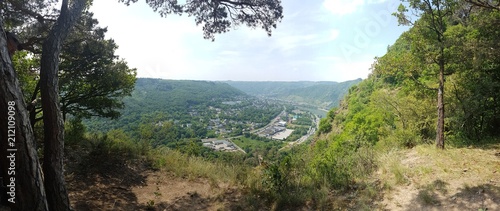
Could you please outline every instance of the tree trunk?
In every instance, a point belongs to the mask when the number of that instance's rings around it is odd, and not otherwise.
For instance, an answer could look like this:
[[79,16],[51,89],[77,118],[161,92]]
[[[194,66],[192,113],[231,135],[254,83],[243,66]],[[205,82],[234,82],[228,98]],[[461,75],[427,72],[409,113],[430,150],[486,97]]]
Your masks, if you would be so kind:
[[445,116],[444,103],[444,61],[440,63],[439,79],[438,96],[438,106],[437,104],[438,111],[438,115],[436,143],[436,147],[440,149],[444,149],[444,140],[445,142],[444,133],[444,120]]
[[[25,102],[21,91],[19,82],[14,71],[7,48],[7,43],[2,24],[4,22],[0,20],[0,56],[1,58],[0,71],[0,167],[3,179],[3,183],[7,186],[8,191],[14,190],[14,193],[8,193],[8,198],[13,199],[9,203],[13,210],[25,210],[44,211],[48,210],[43,180],[37,154],[34,148],[34,135],[31,127]],[[14,185],[13,188],[8,186]]]
[[50,210],[59,211],[70,210],[70,205],[65,183],[63,167],[64,135],[64,124],[59,103],[58,76],[59,56],[63,42],[68,35],[70,30],[81,15],[86,2],[86,0],[78,0],[72,1],[72,6],[68,9],[68,0],[63,0],[61,9],[61,13],[43,44],[42,49],[40,76],[40,87],[42,102],[44,129],[44,154],[43,169],[45,178],[45,185],[47,193],[47,200]]

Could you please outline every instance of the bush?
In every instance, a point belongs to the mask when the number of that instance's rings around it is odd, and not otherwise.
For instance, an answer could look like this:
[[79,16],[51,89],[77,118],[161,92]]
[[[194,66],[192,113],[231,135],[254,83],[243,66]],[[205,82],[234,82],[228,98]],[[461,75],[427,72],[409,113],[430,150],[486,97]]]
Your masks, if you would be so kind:
[[328,118],[324,118],[320,120],[319,129],[319,133],[324,134],[328,133],[332,130],[332,126],[331,122]]
[[288,187],[290,182],[289,179],[291,171],[291,160],[290,156],[285,156],[282,160],[269,164],[264,170],[264,178],[263,183],[267,190],[274,194],[278,194]]
[[83,141],[85,141],[85,136],[86,128],[82,123],[81,119],[79,118],[71,118],[65,125],[65,143],[68,145],[73,146]]
[[96,134],[91,135],[80,143],[81,149],[87,153],[81,159],[78,170],[83,173],[96,171],[97,172],[105,172],[115,166],[122,166],[131,160],[144,159],[149,154],[151,149],[149,144],[146,142],[135,142],[121,130],[113,130],[104,135]]
[[339,140],[332,143],[321,151],[315,151],[316,154],[309,165],[310,169],[309,171],[312,179],[320,185],[324,182],[333,189],[344,189],[353,183],[356,178],[362,178],[370,175],[375,168],[375,157],[373,147],[370,145],[362,142],[348,141],[343,141]]
[[391,132],[393,133],[383,138],[376,144],[378,149],[385,151],[390,150],[393,148],[412,148],[418,145],[419,144],[425,143],[421,136],[420,137],[417,133],[409,130],[397,129]]

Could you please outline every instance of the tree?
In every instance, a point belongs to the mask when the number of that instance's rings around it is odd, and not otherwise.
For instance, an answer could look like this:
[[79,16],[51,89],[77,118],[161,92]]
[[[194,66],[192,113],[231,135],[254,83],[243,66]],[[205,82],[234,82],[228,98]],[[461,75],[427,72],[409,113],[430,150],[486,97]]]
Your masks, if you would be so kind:
[[122,98],[131,94],[134,88],[136,77],[136,70],[128,67],[126,62],[115,55],[115,51],[118,47],[112,39],[105,39],[105,35],[106,29],[97,27],[98,21],[93,19],[91,13],[85,12],[78,24],[78,29],[71,33],[66,43],[63,47],[61,55],[62,59],[60,67],[60,84],[61,108],[64,120],[68,114],[84,118],[88,118],[92,116],[97,116],[111,118],[117,118],[120,114],[117,110],[123,108]]
[[[75,28],[70,34],[67,41],[63,45],[61,53],[60,76],[59,84],[62,114],[65,120],[68,114],[85,118],[96,116],[115,118],[121,114],[116,110],[123,108],[122,98],[131,94],[135,84],[136,70],[128,67],[126,62],[115,55],[116,43],[111,39],[105,39],[106,28],[97,27],[98,21],[92,17],[93,13],[85,12]],[[32,43],[29,56],[26,52],[17,53],[14,60],[23,85],[26,100],[30,103],[30,117],[33,127],[42,117],[42,110],[39,104],[39,82],[38,78],[40,54],[36,49],[40,48],[41,43]],[[37,35],[23,33],[26,39],[31,39]]]
[[[33,131],[30,125],[28,114],[21,90],[8,53],[5,33],[3,29],[3,23],[0,23],[0,53],[1,57],[0,74],[0,109],[1,113],[0,118],[0,150],[2,156],[0,158],[0,169],[4,185],[10,185],[10,178],[15,178],[15,203],[11,203],[11,208],[15,210],[48,210],[45,194],[45,190],[41,174],[41,168],[38,162],[38,157],[34,145],[34,139]],[[15,177],[8,172],[12,162],[7,156],[14,152],[14,163]],[[16,149],[17,151],[8,151],[8,149]],[[8,143],[14,143],[10,146]],[[15,136],[12,135],[14,131]]]
[[471,140],[479,141],[485,137],[492,136],[498,136],[500,132],[496,129],[500,127],[500,71],[500,46],[498,39],[500,32],[496,29],[500,20],[500,11],[481,8],[471,8],[468,17],[470,17],[462,23],[452,27],[447,31],[447,35],[456,43],[454,59],[460,67],[461,71],[455,74],[452,81],[452,92],[456,100],[457,112],[455,120],[455,126],[458,134],[462,135]]
[[[68,42],[61,44],[62,56],[60,76],[63,82],[59,83],[61,101],[63,121],[68,114],[81,117],[88,117],[94,115],[109,117],[116,117],[120,114],[115,109],[123,108],[123,104],[120,100],[125,96],[130,94],[134,86],[135,78],[135,69],[129,69],[125,62],[114,55],[117,46],[113,41],[104,39],[105,29],[97,27],[97,21],[93,19],[91,13],[86,13],[78,22],[78,28],[71,33]],[[28,28],[27,32],[19,32],[26,38],[23,47],[31,52],[29,56],[23,51],[24,57],[16,55],[17,66],[21,68],[20,75],[23,80],[25,95],[30,113],[31,126],[34,128],[35,123],[43,118],[41,107],[36,103],[40,89],[40,82],[34,75],[42,70],[35,64],[39,64],[43,38],[50,30],[51,20],[49,15],[39,15],[38,12],[43,12],[43,8],[33,8],[28,5],[17,5],[17,1],[10,1],[13,8],[24,14],[38,14],[34,24],[28,21],[13,23],[13,27],[20,24]],[[14,9],[10,14],[15,13]],[[32,93],[31,96],[25,93]]]
[[87,1],[85,0],[78,0],[72,1],[70,6],[68,0],[62,0],[61,11],[59,16],[43,43],[42,48],[40,75],[40,89],[42,101],[44,132],[44,152],[43,169],[45,178],[44,183],[47,190],[47,200],[50,210],[69,210],[71,209],[65,184],[63,167],[64,135],[64,124],[59,102],[59,83],[58,79],[59,63],[59,55],[64,41],[67,37],[71,29],[81,15]]
[[[42,102],[44,129],[44,183],[46,190],[46,199],[49,210],[69,210],[70,208],[67,192],[64,181],[63,168],[64,128],[63,117],[59,100],[59,56],[64,42],[73,26],[81,15],[84,8],[89,1],[85,0],[62,1],[61,9],[59,15],[56,10],[48,9],[57,2],[53,1],[36,0],[28,2],[9,0],[0,2],[2,12],[6,14],[5,19],[9,27],[21,26],[28,31],[32,30],[41,36],[34,37],[23,44],[23,49],[29,49],[34,52],[40,52],[40,48],[32,44],[42,41],[40,65],[40,89]],[[246,0],[234,1],[229,0],[209,1],[198,0],[190,1],[183,5],[179,5],[176,0],[155,0],[146,2],[163,16],[173,13],[178,14],[185,13],[195,17],[196,24],[202,24],[205,38],[214,40],[214,34],[226,32],[232,27],[243,24],[253,28],[262,27],[270,35],[272,28],[276,28],[276,23],[282,19],[282,8],[280,0],[256,0],[250,1]],[[33,202],[36,209],[19,209],[23,210],[46,210],[47,206],[43,206],[45,201],[43,186],[35,182],[42,180],[36,170],[38,163],[36,156],[29,156],[35,153],[34,146],[27,140],[25,149],[27,154],[22,158],[28,168],[24,173],[23,178],[32,176],[35,188],[26,188],[21,195],[29,194],[28,191],[34,192],[34,198],[20,198],[17,202],[21,204],[31,204],[26,206],[33,206]],[[18,101],[23,98],[19,86],[12,70],[8,70],[8,76],[4,80],[12,80],[5,83],[8,87],[0,90],[0,96],[12,95]],[[21,123],[24,128],[19,136],[24,135],[32,139],[32,130],[25,114]],[[21,107],[19,113],[26,114],[26,107]],[[135,2],[138,0],[120,0],[126,3]],[[2,111],[8,111],[4,100]],[[2,50],[4,52],[6,43],[2,42]],[[7,58],[5,53],[1,53],[3,58]],[[33,12],[38,9],[41,13]],[[3,65],[9,62],[2,62]]]
[[[254,28],[260,27],[266,31],[270,37],[273,28],[276,28],[277,24],[283,17],[283,9],[281,5],[281,0],[213,0],[209,1],[203,0],[192,0],[180,5],[176,0],[148,0],[147,3],[152,7],[154,11],[159,13],[163,18],[169,14],[180,14],[185,13],[190,16],[194,16],[196,24],[203,26],[204,38],[215,40],[214,34],[218,34],[228,32],[230,28],[243,24],[249,27]],[[118,0],[128,5],[139,0]]]
[[490,9],[492,9],[500,11],[500,1],[496,0],[464,0],[467,2],[475,6],[482,7]]
[[407,2],[412,10],[412,13],[421,19],[413,22],[407,14],[408,8],[402,4],[398,7],[398,12],[394,14],[397,17],[400,24],[408,25],[412,25],[416,33],[411,34],[413,52],[422,63],[427,64],[425,68],[420,73],[427,73],[432,75],[436,74],[438,78],[437,97],[437,104],[438,116],[436,132],[436,146],[441,149],[444,149],[444,143],[445,139],[444,134],[445,115],[444,90],[445,76],[451,70],[447,70],[448,60],[446,53],[449,47],[445,35],[446,30],[448,26],[447,22],[454,12],[456,1],[452,0],[405,0],[402,2]]

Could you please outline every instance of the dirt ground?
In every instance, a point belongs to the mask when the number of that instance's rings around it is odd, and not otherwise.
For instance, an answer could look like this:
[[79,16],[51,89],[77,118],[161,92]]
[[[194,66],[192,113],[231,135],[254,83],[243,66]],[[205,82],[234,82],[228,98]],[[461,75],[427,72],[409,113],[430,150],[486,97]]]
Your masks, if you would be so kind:
[[220,185],[218,186],[211,184],[205,179],[199,179],[191,180],[184,178],[175,177],[167,173],[157,172],[152,172],[148,177],[147,181],[145,186],[139,186],[132,188],[132,192],[137,196],[139,204],[146,204],[147,207],[153,207],[157,210],[229,210],[240,209],[239,204],[241,198],[241,194],[237,190],[226,185]]
[[408,169],[405,176],[407,180],[406,184],[399,185],[394,187],[385,193],[383,201],[379,202],[380,209],[385,210],[454,210],[461,211],[465,210],[484,211],[495,211],[500,210],[500,148],[496,146],[489,149],[452,149],[440,154],[429,153],[427,148],[426,150],[412,149],[405,153],[401,160],[401,164]]
[[150,170],[132,165],[125,165],[120,168],[112,167],[105,173],[82,175],[78,175],[74,174],[67,177],[69,195],[73,208],[78,211],[113,210],[128,210],[132,211],[141,210],[205,210],[209,211],[214,210],[246,210],[241,203],[241,193],[235,189],[225,185],[215,185],[211,184],[205,179],[189,179],[176,177],[167,172],[156,171]]

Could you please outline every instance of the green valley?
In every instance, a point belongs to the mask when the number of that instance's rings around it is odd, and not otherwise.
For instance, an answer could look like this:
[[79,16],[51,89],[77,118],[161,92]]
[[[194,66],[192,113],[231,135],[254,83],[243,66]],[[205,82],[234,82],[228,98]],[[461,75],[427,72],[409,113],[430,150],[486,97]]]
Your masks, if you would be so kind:
[[[253,157],[259,154],[269,159],[275,159],[277,150],[285,146],[289,142],[303,143],[316,131],[319,117],[292,103],[248,95],[237,89],[223,82],[164,80],[158,79],[138,78],[132,95],[123,99],[125,109],[118,111],[122,114],[118,119],[95,118],[84,120],[85,126],[90,133],[108,134],[108,131],[125,134],[133,139],[146,141],[154,147],[166,146],[184,151],[193,146],[202,154],[209,149],[201,148],[203,140],[207,140],[205,145],[209,148],[219,148],[209,144],[208,140],[233,141],[235,146],[250,154],[248,156]],[[237,150],[230,147],[226,150]],[[78,124],[78,119],[75,120],[74,124]],[[246,139],[240,139],[244,135]],[[275,87],[280,87],[278,83]],[[244,143],[240,141],[248,140]]]
[[[162,0],[147,1],[127,0],[112,1],[64,0],[60,2],[43,0],[27,1],[7,0],[0,3],[0,163],[0,210],[26,211],[159,210],[220,210],[267,211],[296,210],[500,210],[500,0],[401,0],[400,4],[386,1],[338,1],[226,0],[192,1]],[[162,26],[149,14],[155,14],[169,19]],[[262,35],[249,30],[225,33],[243,27],[265,31]],[[340,78],[357,80],[332,82]]]
[[155,145],[171,143],[179,140],[193,138],[210,138],[228,136],[237,136],[265,125],[283,110],[283,106],[271,100],[262,100],[248,95],[224,83],[218,82],[194,81],[181,81],[139,78],[136,83],[136,87],[131,96],[124,99],[125,108],[121,110],[122,116],[116,120],[112,119],[95,118],[85,122],[90,132],[104,132],[115,129],[127,130],[132,137],[140,138],[141,134],[147,132],[140,130],[151,130]]

